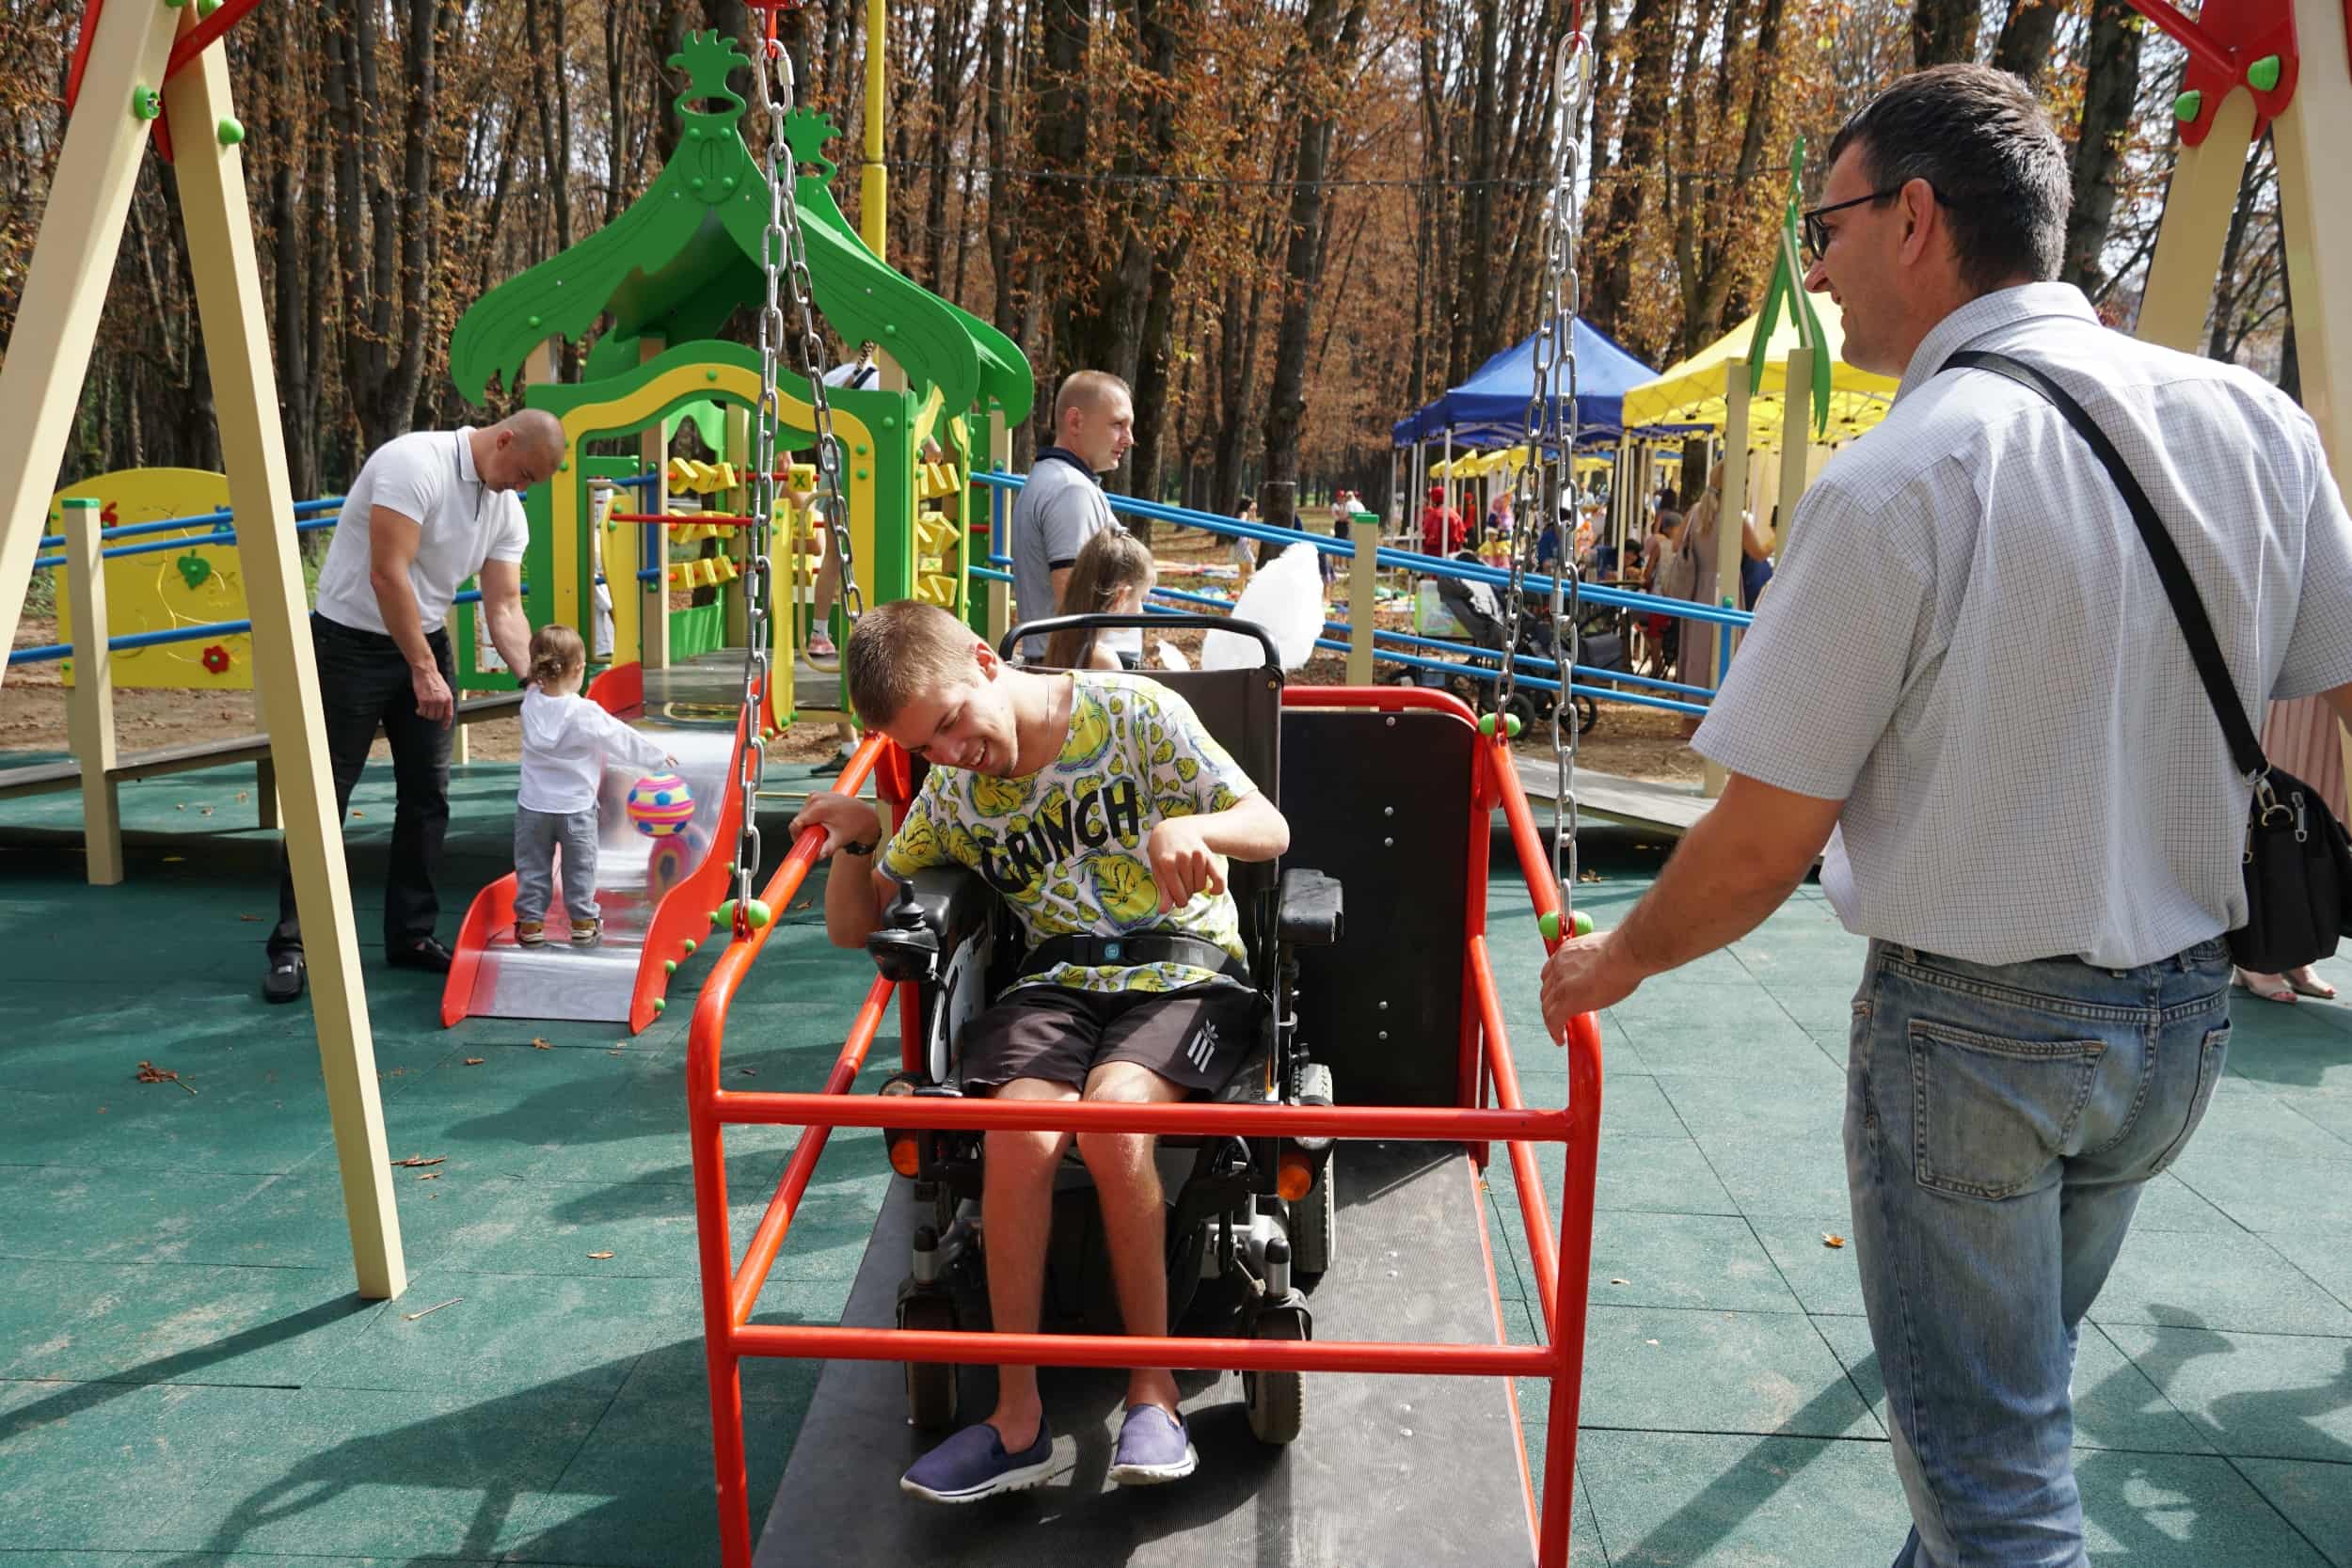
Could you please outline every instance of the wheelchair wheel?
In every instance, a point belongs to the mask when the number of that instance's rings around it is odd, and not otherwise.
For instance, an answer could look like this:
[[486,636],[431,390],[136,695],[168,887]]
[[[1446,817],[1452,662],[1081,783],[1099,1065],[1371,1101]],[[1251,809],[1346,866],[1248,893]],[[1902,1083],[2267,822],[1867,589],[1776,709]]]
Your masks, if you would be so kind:
[[[1295,1370],[1243,1373],[1248,1420],[1252,1433],[1266,1445],[1286,1445],[1295,1440],[1303,1428],[1303,1375]],[[1257,1339],[1302,1340],[1306,1336],[1304,1319],[1297,1310],[1277,1310],[1262,1314],[1250,1323],[1250,1338]]]
[[1576,733],[1580,736],[1589,734],[1596,727],[1599,716],[1596,700],[1578,694],[1574,699],[1576,717]]
[[[951,1364],[908,1362],[904,1368],[910,1423],[921,1430],[944,1430],[956,1424],[959,1402],[959,1369]],[[953,1302],[944,1295],[916,1293],[909,1296],[898,1307],[898,1328],[930,1331],[955,1331],[958,1326]]]
[[1337,1148],[1327,1155],[1312,1190],[1303,1200],[1290,1207],[1290,1240],[1295,1272],[1305,1276],[1319,1277],[1327,1272],[1333,1253],[1336,1205],[1333,1183]]

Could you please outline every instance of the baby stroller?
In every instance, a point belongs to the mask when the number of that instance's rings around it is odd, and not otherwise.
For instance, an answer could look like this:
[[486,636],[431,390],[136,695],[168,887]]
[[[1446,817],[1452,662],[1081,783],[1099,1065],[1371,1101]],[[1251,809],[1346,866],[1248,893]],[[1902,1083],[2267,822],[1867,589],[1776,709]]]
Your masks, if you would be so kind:
[[[1491,656],[1500,656],[1509,641],[1509,629],[1500,595],[1490,583],[1445,576],[1437,579],[1439,601],[1472,643]],[[1497,673],[1478,676],[1416,669],[1402,682],[1449,689],[1481,714],[1496,711],[1501,657],[1470,656],[1465,661]],[[1519,720],[1522,734],[1533,734],[1538,724],[1549,724],[1560,699],[1560,692],[1517,684],[1506,711]],[[1517,653],[1545,659],[1555,658],[1547,598],[1541,610],[1532,599],[1520,620]],[[1599,645],[1581,638],[1579,663],[1608,668],[1621,668],[1625,658],[1623,640],[1611,634]],[[1591,698],[1573,694],[1578,735],[1589,733],[1597,721],[1597,707]],[[1465,550],[1454,559],[1476,564],[1477,556]],[[1552,673],[1522,670],[1549,680]]]

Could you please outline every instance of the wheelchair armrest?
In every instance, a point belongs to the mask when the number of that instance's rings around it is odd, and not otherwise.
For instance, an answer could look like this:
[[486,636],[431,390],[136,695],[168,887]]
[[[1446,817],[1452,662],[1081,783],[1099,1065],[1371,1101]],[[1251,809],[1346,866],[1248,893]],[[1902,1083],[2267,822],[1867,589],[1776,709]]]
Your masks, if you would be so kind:
[[866,947],[883,976],[896,981],[933,981],[942,977],[945,956],[977,930],[984,929],[991,911],[992,891],[977,874],[960,866],[924,868],[899,882],[899,894],[884,911],[882,925],[867,937]]
[[1279,895],[1278,928],[1279,942],[1288,946],[1326,946],[1339,942],[1343,928],[1343,890],[1339,880],[1312,869],[1287,869],[1281,875]]

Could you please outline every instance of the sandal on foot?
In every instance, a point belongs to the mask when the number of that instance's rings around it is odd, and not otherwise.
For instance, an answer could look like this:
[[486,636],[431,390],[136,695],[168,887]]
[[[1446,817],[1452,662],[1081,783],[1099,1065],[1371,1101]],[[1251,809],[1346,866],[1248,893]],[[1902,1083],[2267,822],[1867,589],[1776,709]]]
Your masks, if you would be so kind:
[[2233,969],[2232,984],[2234,988],[2246,990],[2265,1001],[2281,1004],[2293,1004],[2297,1000],[2296,989],[2280,977]]

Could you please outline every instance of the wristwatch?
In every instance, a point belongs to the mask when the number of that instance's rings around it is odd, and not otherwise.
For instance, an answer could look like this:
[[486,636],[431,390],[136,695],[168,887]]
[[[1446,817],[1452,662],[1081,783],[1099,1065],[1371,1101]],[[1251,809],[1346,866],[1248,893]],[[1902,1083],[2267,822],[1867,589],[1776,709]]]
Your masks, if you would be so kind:
[[872,844],[855,841],[849,841],[839,846],[836,853],[860,857],[870,857],[874,852],[876,846]]

